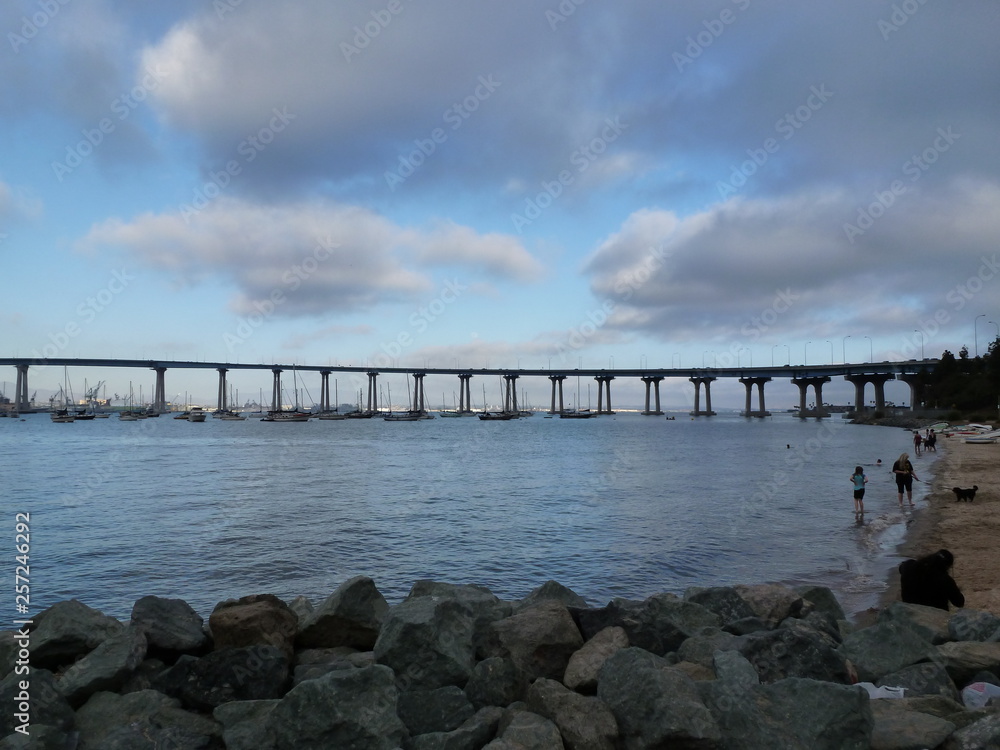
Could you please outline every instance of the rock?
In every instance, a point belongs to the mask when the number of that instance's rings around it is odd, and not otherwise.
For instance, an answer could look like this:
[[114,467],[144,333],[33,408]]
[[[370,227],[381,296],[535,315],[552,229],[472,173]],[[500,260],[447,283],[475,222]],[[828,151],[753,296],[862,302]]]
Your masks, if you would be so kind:
[[752,663],[741,654],[732,650],[721,650],[714,653],[712,666],[718,681],[735,685],[740,687],[741,691],[760,684],[760,678]]
[[307,679],[314,679],[335,670],[342,669],[350,669],[374,665],[374,655],[370,651],[362,652],[350,647],[340,647],[308,649],[297,652],[293,674],[293,686]]
[[937,653],[955,684],[960,688],[965,687],[979,671],[985,670],[996,673],[1000,673],[1000,643],[994,642],[949,642],[936,647]]
[[714,668],[714,658],[717,651],[724,650],[736,650],[743,641],[742,639],[718,628],[704,628],[699,633],[688,638],[683,642],[677,651],[677,656],[680,660],[694,663],[710,669]]
[[682,600],[670,594],[658,594],[639,602],[614,598],[606,607],[593,610],[574,610],[573,614],[579,624],[581,632],[587,640],[607,626],[620,626],[626,631],[631,645],[661,656],[677,649],[685,639],[695,634],[705,627],[720,627],[720,618],[716,614],[698,604]]
[[850,674],[845,659],[823,636],[808,628],[780,628],[775,630],[765,631],[745,636],[738,650],[755,668],[762,682],[771,683],[791,677],[806,678],[837,683],[850,683]]
[[153,681],[166,669],[166,665],[161,660],[153,658],[148,658],[142,661],[117,692],[124,694],[144,690],[153,689]]
[[87,606],[76,599],[55,603],[34,618],[30,647],[32,666],[53,670],[70,663],[91,651],[112,635],[119,633],[124,627],[121,622]]
[[497,728],[497,738],[504,740],[513,747],[525,750],[562,750],[564,746],[558,727],[551,720],[526,710],[505,711]]
[[628,648],[619,651],[608,660],[601,671],[597,695],[612,710],[625,746],[638,748],[667,747],[713,748],[722,737],[712,715],[702,701],[694,681],[661,658],[637,648]]
[[282,600],[272,594],[257,594],[243,597],[237,600],[231,600],[218,604],[209,617],[209,623],[215,649],[269,645],[282,649],[290,662],[294,655],[294,646],[299,617]]
[[566,607],[559,602],[550,601],[540,603],[492,624],[493,638],[501,651],[495,655],[508,654],[516,666],[525,672],[530,679],[542,677],[558,680],[562,679],[571,656],[583,645],[584,641],[574,621]]
[[446,686],[431,690],[417,690],[402,693],[399,697],[397,713],[412,736],[437,732],[449,732],[459,727],[474,714],[475,710],[464,692],[456,686]]
[[204,628],[204,619],[183,600],[146,596],[136,601],[131,612],[131,624],[139,628],[145,633],[150,653],[169,661],[184,653],[196,655],[203,653],[209,647],[209,640]]
[[30,727],[30,734],[26,735],[19,733],[14,733],[0,740],[0,750],[68,750],[74,747],[75,740],[68,734],[59,728],[33,722]]
[[307,616],[295,640],[299,648],[349,646],[366,652],[373,648],[380,629],[389,610],[389,605],[370,577],[356,576],[343,583],[317,608]]
[[431,689],[448,685],[464,686],[475,664],[473,639],[475,623],[468,608],[455,600],[428,596],[408,599],[391,608],[374,647],[375,662],[391,667],[402,689]]
[[466,608],[472,618],[474,625],[474,633],[473,640],[476,658],[481,659],[494,654],[489,653],[488,644],[491,632],[490,627],[492,623],[510,616],[514,611],[514,604],[500,600],[486,587],[477,585],[455,584],[425,580],[415,582],[406,600],[422,597],[431,597],[439,600],[448,599]]
[[[10,630],[0,630],[0,679],[4,678],[15,669],[16,664],[21,646],[17,639],[16,631]],[[28,653],[26,649],[25,654],[25,663],[27,663]]]
[[562,682],[568,689],[587,694],[596,693],[600,669],[608,658],[618,651],[629,646],[628,636],[622,627],[612,626],[599,632],[570,657]]
[[816,611],[829,617],[835,621],[845,621],[846,616],[842,607],[831,589],[826,586],[797,586],[794,591],[812,605]]
[[212,719],[180,709],[178,701],[153,690],[146,690],[122,696],[107,692],[96,693],[76,713],[76,726],[79,731],[79,750],[122,750],[171,748],[201,750],[221,748],[221,726]]
[[847,636],[839,650],[842,656],[850,661],[856,669],[859,681],[876,682],[884,675],[921,662],[933,660],[934,649],[927,640],[916,632],[913,628],[895,621],[887,621],[855,632]]
[[[72,729],[74,721],[73,709],[59,691],[54,676],[48,670],[31,668],[26,676],[12,672],[0,681],[0,728],[0,738],[15,731],[15,727],[26,723],[16,715],[23,712],[24,693],[28,694],[28,722],[33,730],[36,724],[49,726],[67,731]],[[27,689],[20,683],[28,681]]]
[[237,701],[224,703],[213,710],[213,717],[222,727],[222,735],[226,750],[258,750],[270,714],[279,702],[276,698],[269,700]]
[[704,607],[718,616],[723,627],[732,622],[755,616],[755,612],[733,587],[712,587],[710,588],[690,588],[684,592],[684,600],[697,604]]
[[[775,683],[751,688],[744,695],[732,694],[725,700],[716,699],[706,700],[722,734],[720,746],[730,750],[804,750],[865,750],[869,748],[874,722],[867,693],[861,688],[808,679],[789,678]],[[708,691],[721,686],[705,686]]]
[[476,664],[465,687],[465,694],[475,709],[490,706],[505,707],[524,698],[529,681],[526,673],[509,658],[497,657],[489,657]]
[[951,616],[948,621],[948,638],[953,641],[980,641],[987,642],[1000,640],[1000,618],[989,612],[966,609],[960,609]]
[[140,628],[130,625],[117,634],[111,636],[92,651],[68,668],[58,682],[58,689],[72,706],[80,706],[94,693],[102,691],[118,692],[135,672],[145,657],[147,645],[146,636]]
[[725,631],[738,636],[745,635],[768,630],[772,628],[772,624],[769,623],[756,616],[753,616],[729,622],[722,627]]
[[554,601],[562,604],[567,607],[587,608],[587,603],[585,599],[568,588],[553,580],[549,580],[533,590],[523,599],[514,604],[514,611],[518,612],[542,602]]
[[164,693],[180,700],[184,706],[196,710],[209,712],[221,704],[231,701],[262,700],[280,698],[286,690],[289,680],[289,662],[283,651],[275,646],[259,645],[247,647],[228,647],[214,651],[201,658],[182,656],[173,667],[169,668],[154,680],[154,687]]
[[797,617],[806,615],[812,608],[801,595],[791,588],[775,584],[741,585],[733,586],[737,592],[749,605],[756,616],[769,623],[772,627],[789,617]]
[[956,730],[955,725],[943,719],[915,711],[904,705],[903,701],[892,699],[877,699],[870,702],[874,723],[871,741],[871,750],[921,750],[925,748],[936,748]]
[[906,667],[898,671],[884,675],[876,682],[876,686],[902,687],[906,689],[905,698],[938,695],[952,700],[957,703],[961,701],[960,693],[943,666],[937,663],[925,662]]
[[392,670],[381,665],[371,667],[333,672],[317,679],[304,682],[292,689],[271,711],[265,722],[265,729],[257,750],[330,750],[334,748],[356,748],[368,750],[394,750],[401,746],[407,734],[405,726],[397,715],[398,690]]
[[442,732],[430,733],[414,737],[407,746],[408,750],[479,750],[494,737],[503,710],[497,707],[485,707],[467,720],[459,727],[449,732]]
[[1000,748],[1000,714],[992,713],[965,727],[957,730],[948,738],[942,746],[942,750],[982,750],[986,748]]
[[314,606],[310,600],[304,596],[297,596],[287,603],[290,610],[295,613],[298,618],[300,628],[308,618],[315,610]]
[[945,611],[938,608],[900,602],[893,602],[878,615],[877,624],[893,622],[909,628],[927,642],[936,645],[949,641],[949,614]]
[[610,707],[597,697],[584,696],[570,690],[557,681],[539,677],[529,688],[526,702],[529,710],[550,720],[557,726],[566,747],[572,750],[613,750],[617,747],[618,726]]

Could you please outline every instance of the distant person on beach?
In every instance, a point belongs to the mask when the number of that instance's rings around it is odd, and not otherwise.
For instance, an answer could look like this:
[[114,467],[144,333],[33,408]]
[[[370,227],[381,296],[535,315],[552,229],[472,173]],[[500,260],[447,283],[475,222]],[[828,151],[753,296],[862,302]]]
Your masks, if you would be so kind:
[[863,468],[860,465],[855,468],[854,473],[851,478],[853,485],[854,510],[856,514],[864,514],[863,499],[865,492],[865,484],[869,481],[863,472]]
[[916,457],[921,455],[921,448],[922,438],[918,430],[914,430],[913,437],[913,441],[915,453]]
[[929,430],[925,439],[924,442],[925,447],[928,452],[936,452],[936,434],[934,430]]
[[948,610],[949,602],[959,608],[964,607],[965,597],[950,574],[954,559],[952,553],[946,549],[942,549],[937,552],[921,558],[904,560],[899,566],[901,599],[905,603],[916,604]]
[[903,493],[906,492],[908,502],[911,507],[915,505],[912,500],[912,485],[913,479],[918,479],[915,474],[907,453],[902,453],[892,466],[892,470],[895,475],[898,495],[898,500],[900,507],[903,507]]

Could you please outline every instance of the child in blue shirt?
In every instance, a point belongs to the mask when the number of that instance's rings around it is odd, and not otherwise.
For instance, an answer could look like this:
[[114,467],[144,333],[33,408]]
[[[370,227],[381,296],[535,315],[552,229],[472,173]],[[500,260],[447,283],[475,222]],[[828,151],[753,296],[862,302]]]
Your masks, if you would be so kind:
[[859,515],[864,513],[863,503],[863,499],[865,492],[865,484],[869,481],[865,475],[861,466],[856,466],[854,473],[851,478],[854,489],[853,495],[854,501],[854,507],[855,513]]

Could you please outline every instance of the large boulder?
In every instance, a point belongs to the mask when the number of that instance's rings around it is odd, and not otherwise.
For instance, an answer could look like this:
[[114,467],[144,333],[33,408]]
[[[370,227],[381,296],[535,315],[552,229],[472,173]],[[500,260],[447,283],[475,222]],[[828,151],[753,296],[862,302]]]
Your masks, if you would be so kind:
[[77,750],[131,750],[139,748],[182,748],[194,750],[214,750],[221,746],[221,726],[211,718],[183,710],[178,701],[154,690],[146,690],[125,695],[103,692],[95,694],[76,712],[76,727],[79,732],[79,744]]
[[257,594],[243,597],[237,600],[229,600],[218,604],[209,617],[209,625],[214,643],[214,648],[243,647],[269,645],[281,649],[289,660],[293,658],[296,633],[298,628],[298,617],[284,601],[271,594]]
[[183,653],[192,654],[200,654],[209,646],[209,640],[204,628],[203,618],[186,602],[180,599],[163,598],[155,596],[145,596],[135,602],[131,614],[131,624],[144,632],[148,643],[148,649],[151,654],[170,660]]
[[737,650],[745,640],[718,628],[704,628],[697,634],[686,639],[677,650],[677,659],[712,669],[716,652],[723,650]]
[[939,644],[952,640],[949,635],[949,613],[939,608],[901,602],[894,602],[880,612],[877,623],[882,624],[893,622],[907,627],[929,643]]
[[434,732],[413,737],[407,746],[409,750],[478,750],[483,747],[495,736],[497,727],[503,712],[499,707],[484,707],[455,729],[448,732]]
[[[27,723],[32,724],[32,733],[35,725],[47,725],[68,731],[73,727],[74,717],[72,708],[59,691],[53,674],[47,670],[31,668],[26,676],[12,672],[0,681],[0,705],[3,709],[0,713],[0,738],[14,731],[17,726]],[[28,713],[28,723],[17,716],[22,713]],[[27,712],[21,711],[27,694]],[[28,683],[26,688],[22,686],[23,681]]]
[[893,621],[879,623],[846,636],[839,650],[842,656],[850,661],[856,669],[859,681],[875,682],[884,675],[914,664],[932,660],[934,656],[934,648],[926,638],[916,632],[912,627]]
[[899,750],[929,748],[936,748],[955,731],[956,726],[947,720],[914,710],[907,705],[905,701],[878,699],[870,702],[874,722],[871,743],[872,750]]
[[957,641],[1000,641],[1000,618],[990,612],[967,609],[960,609],[951,616],[948,621],[948,635],[950,640]]
[[732,587],[711,587],[707,588],[693,587],[686,590],[684,594],[684,600],[697,604],[716,614],[720,618],[720,623],[724,627],[736,621],[744,620],[755,616],[755,612],[743,597]]
[[207,712],[228,701],[262,700],[280,698],[288,687],[290,668],[288,658],[280,648],[266,646],[229,647],[214,651],[200,658],[184,656],[154,680],[154,687],[164,693],[180,700],[186,708]]
[[516,610],[513,603],[501,600],[497,597],[485,586],[469,584],[456,584],[427,580],[416,581],[411,588],[406,600],[424,597],[431,597],[437,600],[447,599],[459,604],[469,612],[474,624],[473,641],[477,658],[484,658],[488,655],[488,642],[490,635],[490,627],[492,623],[510,616]]
[[235,701],[222,704],[213,710],[212,716],[222,727],[222,735],[226,750],[260,750],[260,745],[268,717],[280,701],[276,699],[269,700]]
[[390,609],[374,647],[375,661],[393,669],[401,689],[429,689],[450,685],[464,686],[472,671],[475,661],[473,640],[475,621],[468,607],[453,599],[444,599],[433,596],[420,596],[408,599]]
[[597,696],[611,708],[626,746],[636,748],[669,747],[714,748],[722,738],[712,714],[702,701],[694,681],[663,659],[641,649],[628,648],[619,651],[608,659],[601,671]]
[[417,690],[401,693],[398,700],[398,714],[412,736],[437,732],[451,732],[459,727],[474,714],[475,710],[464,692],[456,686],[446,686],[431,690]]
[[492,624],[493,640],[499,650],[495,655],[509,655],[514,664],[525,672],[530,679],[541,677],[562,680],[571,656],[583,645],[584,641],[574,621],[566,607],[559,602],[548,601],[520,611],[516,614]]
[[82,705],[91,695],[101,691],[118,692],[144,660],[147,647],[146,637],[142,630],[130,625],[120,632],[108,638],[92,651],[68,668],[58,681],[58,688],[72,706]]
[[749,605],[757,617],[774,626],[789,617],[797,617],[804,616],[813,609],[813,605],[805,600],[797,591],[792,588],[777,584],[760,584],[750,585],[740,584],[733,587],[736,591]]
[[514,610],[519,611],[530,607],[542,602],[553,601],[560,603],[568,607],[587,608],[587,603],[585,599],[568,588],[553,580],[549,580],[533,590],[525,597],[514,604]]
[[850,682],[851,675],[845,659],[824,635],[808,628],[778,628],[780,629],[759,632],[744,637],[738,649],[740,654],[752,663],[763,683],[772,683],[791,677],[805,678],[840,683]]
[[961,700],[960,693],[948,674],[944,666],[936,662],[923,662],[923,663],[911,665],[895,672],[884,675],[876,682],[876,686],[901,687],[905,689],[905,697],[910,698],[921,696],[941,696],[957,702]]
[[585,639],[589,639],[608,626],[620,626],[627,634],[631,645],[661,656],[677,649],[685,639],[697,633],[704,627],[719,627],[721,623],[719,616],[702,606],[690,601],[685,601],[671,594],[657,594],[640,602],[622,599],[614,599],[603,608],[581,610],[573,608],[572,613]]
[[[558,727],[550,720],[532,712],[522,709],[506,711],[502,717],[497,728],[497,737],[516,747],[526,750],[563,750],[564,746]],[[494,747],[487,744],[486,748]]]
[[589,694],[596,693],[599,673],[606,660],[620,650],[629,646],[628,636],[622,627],[612,626],[599,632],[570,657],[562,682],[567,687],[578,692]]
[[397,713],[398,692],[392,670],[380,664],[371,667],[333,672],[317,679],[304,682],[292,689],[269,713],[257,750],[329,750],[333,748],[363,748],[367,750],[394,750],[402,745],[408,733]]
[[305,616],[296,640],[298,648],[307,648],[349,646],[364,651],[372,650],[380,629],[389,610],[389,606],[383,595],[379,592],[371,578],[364,576],[356,576],[343,583],[317,608]]
[[981,671],[988,671],[1000,675],[1000,642],[951,642],[942,644],[936,648],[936,653],[957,686],[963,688],[974,679],[977,673]]
[[945,750],[981,750],[985,748],[991,749],[1000,747],[1000,714],[992,713],[954,732],[941,747]]
[[795,592],[808,602],[818,612],[828,616],[836,621],[842,621],[846,619],[845,613],[832,590],[825,586],[808,585],[795,588]]
[[30,647],[32,666],[53,670],[70,663],[93,650],[110,636],[119,633],[125,626],[118,620],[90,607],[75,599],[56,603],[33,618]]
[[476,664],[465,686],[465,693],[474,708],[478,709],[487,706],[505,707],[524,698],[529,682],[527,674],[509,658],[499,657],[489,657]]
[[615,717],[609,706],[597,697],[585,696],[570,690],[557,681],[541,678],[531,685],[525,702],[529,710],[552,721],[558,728],[566,747],[572,750],[613,750],[617,747],[618,729]]

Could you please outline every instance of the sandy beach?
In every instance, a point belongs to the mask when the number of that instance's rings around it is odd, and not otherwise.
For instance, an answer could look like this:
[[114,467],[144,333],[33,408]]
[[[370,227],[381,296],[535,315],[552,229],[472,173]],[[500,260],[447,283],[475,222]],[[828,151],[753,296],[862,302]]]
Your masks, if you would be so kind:
[[[1000,537],[1000,489],[997,485],[1000,463],[1000,444],[965,444],[960,437],[941,437],[937,445],[939,455],[934,470],[934,478],[926,507],[917,512],[898,551],[905,557],[917,557],[944,548],[951,550],[955,557],[953,576],[966,597],[966,607],[990,612],[1000,617],[1000,564],[997,557],[997,548]],[[965,487],[979,486],[974,503],[956,502],[952,487]],[[899,599],[898,574],[893,573],[881,604],[885,606]]]

